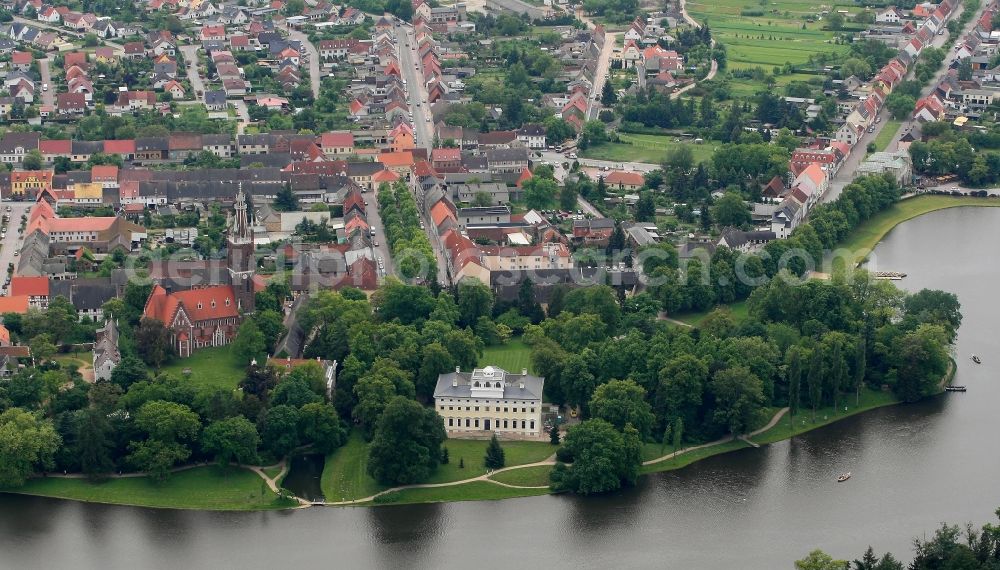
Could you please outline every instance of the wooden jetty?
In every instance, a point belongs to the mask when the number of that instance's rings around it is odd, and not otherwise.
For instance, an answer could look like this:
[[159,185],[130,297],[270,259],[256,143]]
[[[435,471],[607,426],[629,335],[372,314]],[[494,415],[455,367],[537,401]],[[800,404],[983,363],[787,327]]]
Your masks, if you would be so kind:
[[948,392],[965,392],[967,391],[967,387],[965,386],[946,386],[945,389]]
[[906,273],[891,271],[880,271],[875,273],[875,278],[881,280],[900,280],[906,277]]

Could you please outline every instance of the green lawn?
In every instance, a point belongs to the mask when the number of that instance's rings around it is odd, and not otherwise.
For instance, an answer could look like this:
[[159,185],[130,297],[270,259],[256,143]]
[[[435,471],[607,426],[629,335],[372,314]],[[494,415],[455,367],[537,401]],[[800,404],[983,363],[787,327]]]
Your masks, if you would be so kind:
[[[649,465],[642,465],[639,472],[644,474],[679,469],[697,461],[715,455],[748,447],[747,443],[741,440],[733,440],[721,444],[698,449],[684,453],[669,459]],[[643,449],[643,460],[646,461],[672,452],[669,445],[664,452],[661,445],[657,443],[645,443]]]
[[519,374],[521,370],[527,368],[530,372],[532,368],[530,362],[531,348],[518,338],[509,340],[506,345],[486,347],[482,356],[479,360],[479,366],[485,366],[490,365],[497,366],[510,372]]
[[[705,311],[681,313],[674,315],[669,315],[670,317],[695,327],[699,326],[709,313],[720,307],[715,307]],[[748,317],[748,308],[745,301],[740,301],[724,307],[729,309],[733,318],[736,323],[740,323]]]
[[549,486],[549,474],[552,470],[552,466],[541,466],[529,467],[496,473],[489,478],[504,483],[514,485],[530,487],[545,486]]
[[459,485],[435,488],[422,488],[406,489],[385,494],[375,499],[374,504],[401,504],[485,500],[495,500],[549,494],[548,489],[518,489],[506,487],[483,481],[476,481]]
[[326,499],[331,502],[357,499],[367,497],[385,489],[367,474],[367,444],[359,431],[355,430],[351,434],[347,443],[328,457],[325,464],[321,480],[321,488]]
[[837,410],[830,406],[817,409],[814,422],[812,409],[801,408],[794,417],[787,415],[780,420],[773,428],[752,438],[755,443],[762,444],[771,443],[785,439],[865,411],[898,403],[899,401],[892,393],[872,390],[863,390],[861,394],[860,405],[856,405],[856,399],[854,394],[845,395]]
[[234,467],[226,470],[216,466],[207,466],[174,473],[166,481],[157,482],[145,477],[110,479],[101,483],[92,483],[84,479],[46,478],[32,479],[24,486],[9,492],[93,502],[163,508],[218,510],[251,510],[284,508],[293,505],[280,499],[266,485],[262,479],[251,471]]
[[267,467],[262,468],[263,472],[269,477],[273,479],[275,477],[280,473],[282,468],[279,466],[273,466]]
[[[443,446],[449,449],[449,463],[438,467],[437,471],[425,482],[430,483],[438,483],[456,481],[479,476],[487,473],[483,463],[486,449],[489,442],[485,440],[448,439]],[[511,466],[538,462],[547,459],[555,453],[556,447],[547,442],[527,441],[500,441],[505,453],[506,466]],[[459,468],[459,459],[464,459],[464,468]]]
[[983,198],[939,195],[924,195],[900,201],[888,209],[878,214],[856,228],[837,248],[848,251],[847,257],[841,256],[841,260],[847,259],[853,264],[862,262],[880,241],[897,225],[905,221],[933,211],[954,207],[967,206],[1000,206],[1000,200]]
[[691,142],[674,142],[674,137],[667,135],[655,135],[620,133],[619,137],[625,142],[614,143],[608,142],[594,145],[581,152],[581,157],[589,159],[628,162],[641,162],[655,164],[661,164],[666,159],[669,149],[681,145],[686,145],[691,148],[695,162],[710,160],[718,144],[708,143],[700,145]]
[[245,368],[237,359],[231,347],[202,348],[187,358],[176,358],[169,364],[162,367],[161,371],[183,379],[185,377],[184,370],[189,368],[191,372],[190,379],[195,385],[213,388],[235,389],[240,381],[244,378]]
[[78,370],[92,369],[92,360],[91,353],[77,352],[73,352],[71,353],[53,355],[53,360],[57,361],[60,365],[65,367],[71,365],[77,366]]
[[902,124],[901,121],[893,119],[886,122],[885,124],[875,139],[876,151],[885,151]]
[[[732,69],[759,66],[769,73],[773,66],[780,66],[786,63],[799,64],[807,63],[810,55],[818,53],[846,53],[847,46],[832,44],[834,32],[823,30],[824,21],[805,22],[805,18],[815,16],[823,10],[848,9],[855,14],[859,9],[853,4],[832,5],[798,0],[772,0],[763,5],[742,0],[690,0],[686,5],[694,18],[709,25],[715,38],[726,46],[728,66]],[[761,11],[761,16],[745,16],[740,13],[748,10]]]
[[[758,93],[762,91],[767,90],[765,85],[759,81],[748,78],[734,77],[729,74],[725,74],[725,78],[729,86],[732,97],[738,99],[748,99],[753,97]],[[794,82],[801,82],[808,83],[813,80],[817,80],[821,83],[826,76],[800,73],[790,73],[792,74],[774,76],[775,86],[772,92],[782,91],[787,84]]]

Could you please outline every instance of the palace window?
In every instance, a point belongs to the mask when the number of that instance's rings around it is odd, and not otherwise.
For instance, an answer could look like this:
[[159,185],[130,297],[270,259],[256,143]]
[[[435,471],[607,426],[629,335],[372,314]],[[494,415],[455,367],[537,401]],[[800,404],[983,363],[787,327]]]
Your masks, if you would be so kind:
[[521,420],[521,428],[524,429],[526,428],[526,422],[525,420]]
[[477,429],[479,426],[479,420],[478,418],[474,420],[474,425]]
[[449,427],[453,427],[453,418],[449,418],[448,423]]
[[535,429],[535,422],[536,421],[532,420],[530,422],[530,429],[533,430]]
[[505,419],[503,422],[503,426],[505,429],[508,428],[508,420]]
[[479,411],[479,406],[475,406],[475,411],[479,412],[477,411]]
[[467,418],[466,417],[465,423],[465,427],[470,427],[470,420]]

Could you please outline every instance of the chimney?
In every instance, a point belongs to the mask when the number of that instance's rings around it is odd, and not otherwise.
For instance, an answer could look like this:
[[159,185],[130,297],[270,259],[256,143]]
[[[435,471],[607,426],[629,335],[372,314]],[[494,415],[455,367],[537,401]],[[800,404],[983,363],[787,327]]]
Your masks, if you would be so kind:
[[528,372],[527,368],[522,368],[521,374],[522,376],[526,376],[528,373]]
[[453,378],[452,386],[455,387],[458,385],[457,378]]
[[519,387],[522,391],[523,390],[525,389],[525,385],[523,381],[519,383]]

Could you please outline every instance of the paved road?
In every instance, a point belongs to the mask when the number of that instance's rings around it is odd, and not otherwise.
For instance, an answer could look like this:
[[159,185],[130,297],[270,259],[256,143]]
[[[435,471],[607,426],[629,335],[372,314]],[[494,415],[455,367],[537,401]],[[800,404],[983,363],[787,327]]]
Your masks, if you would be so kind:
[[[367,205],[366,210],[366,218],[371,228],[375,229],[375,235],[372,239],[372,248],[376,258],[376,263],[381,258],[384,264],[385,272],[391,275],[395,275],[396,271],[392,259],[388,242],[384,233],[384,225],[379,213],[377,197],[378,193],[377,187],[375,191],[365,193],[364,196]],[[380,282],[382,275],[380,271]]]
[[600,54],[595,74],[594,83],[588,100],[587,115],[588,119],[593,118],[600,111],[597,109],[603,107],[598,100],[602,92],[604,84],[607,79],[609,72],[611,54],[617,41],[617,33],[606,33],[604,45]]
[[16,266],[18,258],[13,254],[19,250],[22,244],[22,235],[19,231],[21,216],[27,214],[33,202],[20,202],[3,200],[0,204],[0,210],[6,213],[6,209],[9,205],[12,211],[10,213],[10,221],[7,226],[6,237],[0,239],[0,275],[9,276],[8,267],[12,262]]
[[[875,141],[881,131],[887,123],[890,115],[887,109],[883,108],[877,116],[882,120],[875,124],[874,132],[865,132],[831,182],[830,188],[821,198],[821,202],[829,202],[835,200],[840,194],[845,186],[851,182],[858,167],[865,157],[868,144]],[[924,88],[921,95],[925,96],[932,92],[947,72],[951,63],[957,58],[952,50],[943,62],[941,67],[932,80]],[[908,119],[899,127],[886,149],[895,149],[900,139],[915,126],[915,122]],[[985,7],[982,7],[960,32],[957,37],[961,38],[971,31]],[[949,37],[947,33],[943,35],[936,35],[931,45],[938,48],[942,47]],[[958,18],[964,10],[965,4],[960,4],[951,18]],[[907,77],[912,79],[914,65],[909,71]]]
[[[62,35],[71,36],[80,39],[84,38],[85,34],[77,32],[64,28],[58,26],[54,26],[37,20],[28,19],[18,16],[13,16],[13,21],[20,23],[29,25],[38,28],[50,30],[58,33]],[[117,52],[124,52],[124,48],[121,44],[111,41],[101,39],[100,41],[105,45],[112,48]]]
[[41,81],[43,85],[47,84],[49,89],[41,91],[42,103],[54,107],[55,105],[55,98],[54,96],[55,86],[51,79],[50,64],[50,60],[47,58],[38,59]]
[[604,217],[602,213],[588,201],[582,197],[578,196],[577,201],[579,208],[586,214],[588,214],[596,218],[602,218]]
[[[397,48],[409,99],[409,107],[413,117],[412,125],[418,147],[427,149],[429,154],[433,146],[433,119],[419,61],[417,60],[416,45],[412,26],[396,22],[395,29]],[[446,259],[444,253],[439,246],[439,237],[435,235],[436,229],[428,212],[423,209],[423,193],[414,180],[411,190],[416,198],[428,238],[435,253],[438,268],[437,281],[446,286],[449,282]]]
[[305,48],[308,56],[308,62],[311,88],[314,99],[318,99],[320,90],[320,57],[316,48],[308,39],[307,35],[295,29],[289,28],[288,33],[289,39],[300,41]]
[[187,78],[195,92],[195,99],[202,100],[196,93],[205,93],[205,85],[199,71],[198,51],[201,46],[196,44],[178,46],[183,56]]

